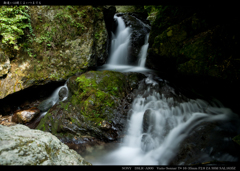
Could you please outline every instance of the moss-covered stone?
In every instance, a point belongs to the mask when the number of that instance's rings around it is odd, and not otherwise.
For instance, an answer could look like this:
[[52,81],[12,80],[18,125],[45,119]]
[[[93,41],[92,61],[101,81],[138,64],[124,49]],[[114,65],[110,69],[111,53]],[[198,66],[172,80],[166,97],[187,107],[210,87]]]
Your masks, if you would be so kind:
[[111,71],[90,71],[78,76],[74,76],[69,79],[68,84],[69,90],[71,93],[71,97],[66,101],[60,103],[51,108],[38,125],[36,129],[51,132],[55,135],[64,140],[82,141],[86,136],[106,141],[115,140],[118,136],[118,130],[122,127],[124,123],[121,118],[126,116],[118,110],[121,108],[121,101],[132,91],[138,86],[138,82],[145,77],[141,74],[137,73],[122,73]]
[[[29,9],[29,14],[31,18],[31,24],[33,35],[29,34],[27,30],[25,34],[18,42],[19,50],[14,49],[13,47],[0,44],[0,52],[9,58],[13,58],[10,65],[5,69],[3,75],[8,74],[1,81],[0,87],[1,91],[0,98],[3,98],[9,94],[19,91],[33,85],[42,85],[50,81],[55,81],[64,80],[78,72],[86,70],[90,67],[95,67],[99,57],[103,62],[106,57],[106,53],[107,33],[103,16],[103,9],[100,7],[96,8],[91,6],[31,6]],[[96,40],[95,34],[99,36]]]

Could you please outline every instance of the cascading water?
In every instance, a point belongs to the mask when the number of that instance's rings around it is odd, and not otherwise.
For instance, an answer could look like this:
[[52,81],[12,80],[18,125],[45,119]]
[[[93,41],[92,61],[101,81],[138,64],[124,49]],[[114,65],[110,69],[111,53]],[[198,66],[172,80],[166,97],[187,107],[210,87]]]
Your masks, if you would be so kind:
[[[148,44],[148,40],[149,34],[146,35],[144,44],[142,47],[138,56],[139,59],[136,67],[128,64],[128,55],[129,55],[128,51],[130,43],[131,34],[132,32],[130,27],[126,27],[124,22],[122,18],[115,15],[114,18],[116,20],[118,24],[117,29],[115,35],[111,31],[112,38],[111,42],[111,46],[109,58],[106,64],[101,67],[99,67],[99,70],[110,70],[124,72],[129,72],[134,71],[132,72],[145,71],[152,71],[149,69],[145,68],[145,62],[147,54]],[[143,23],[142,23],[145,27],[151,27],[149,26]]]
[[[134,100],[128,115],[129,115],[128,125],[126,128],[126,134],[118,147],[114,150],[110,152],[108,151],[106,155],[98,157],[93,160],[88,160],[95,165],[169,165],[178,152],[181,144],[189,135],[203,124],[208,123],[226,123],[234,121],[240,123],[238,116],[229,109],[224,107],[220,102],[211,102],[211,104],[203,100],[198,99],[179,102],[172,97],[166,97],[163,92],[159,93],[160,91],[153,88],[160,85],[152,79],[151,74],[144,82],[149,86],[144,90],[137,90],[144,93],[138,95]],[[127,45],[129,42],[130,29],[126,28],[121,18],[116,16],[114,17],[118,22],[118,26],[116,36],[113,35],[111,52],[109,61],[104,70],[113,70],[123,72],[127,72],[132,71],[136,72],[141,71],[150,71],[145,67],[148,45],[148,40],[149,34],[146,35],[145,42],[141,49],[139,56],[138,66],[130,66],[126,64],[127,49]],[[210,152],[202,152],[202,156],[210,155],[205,160],[238,161],[238,157],[232,155],[227,153],[219,153],[216,155],[211,155],[213,148],[212,146]],[[172,87],[165,85],[172,93],[181,98],[180,95],[176,95]],[[226,139],[232,139],[226,135],[223,135],[223,141],[220,143],[224,144]],[[239,133],[239,127],[235,128],[235,135]],[[141,89],[141,85],[139,85],[139,89]],[[184,164],[181,161],[179,164]]]
[[118,26],[116,31],[116,35],[115,36],[112,32],[112,37],[110,55],[109,60],[107,63],[110,65],[126,65],[127,63],[128,52],[128,48],[130,41],[130,28],[125,26],[123,19],[120,17],[118,17],[114,16],[118,23]]
[[[216,102],[211,105],[203,100],[197,99],[179,103],[171,97],[167,98],[164,94],[161,94],[152,87],[159,86],[157,82],[148,77],[145,81],[148,87],[143,93],[138,95],[138,97],[134,99],[131,110],[129,112],[129,119],[126,134],[118,148],[101,158],[91,162],[97,165],[168,165],[175,156],[182,141],[194,130],[203,123],[214,122],[225,122],[233,120],[239,120],[238,116],[229,109],[228,108],[224,108],[220,102]],[[225,161],[237,161],[238,159],[228,154],[219,157]],[[169,87],[173,94],[175,94],[174,90]]]
[[145,40],[144,44],[141,49],[139,55],[139,57],[138,66],[143,67],[145,67],[145,63],[147,54],[148,47],[149,45],[148,41],[149,37],[149,34],[147,34],[145,38]]

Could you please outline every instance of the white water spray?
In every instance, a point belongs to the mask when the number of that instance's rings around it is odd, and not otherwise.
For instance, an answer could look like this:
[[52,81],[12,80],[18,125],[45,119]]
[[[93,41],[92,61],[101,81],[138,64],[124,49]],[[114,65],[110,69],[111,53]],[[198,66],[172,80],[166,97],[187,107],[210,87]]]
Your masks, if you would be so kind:
[[145,38],[145,40],[144,44],[141,49],[139,55],[139,59],[138,66],[143,67],[145,67],[146,58],[147,54],[148,47],[149,45],[148,41],[149,37],[149,34],[147,34]]
[[[58,102],[59,102],[59,94],[60,90],[64,88],[65,90],[66,88],[66,93],[64,98],[61,100],[60,101],[65,101],[68,97],[69,90],[68,89],[67,85],[68,79],[63,86],[58,87],[46,101],[48,101],[45,103],[51,103],[51,106],[53,106]],[[41,118],[45,116],[47,112],[43,111],[45,112],[42,112],[38,118],[37,118],[35,122],[41,121],[40,120]]]

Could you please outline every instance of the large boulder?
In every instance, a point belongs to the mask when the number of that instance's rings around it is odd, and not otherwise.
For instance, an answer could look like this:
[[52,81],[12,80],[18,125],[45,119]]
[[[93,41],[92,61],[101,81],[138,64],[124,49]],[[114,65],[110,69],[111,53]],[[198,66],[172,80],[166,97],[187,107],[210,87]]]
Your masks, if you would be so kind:
[[139,81],[146,77],[142,74],[138,73],[122,73],[111,71],[90,71],[83,74],[78,77],[74,76],[69,79],[68,86],[72,96],[67,100],[58,104],[53,106],[44,117],[36,128],[41,130],[50,132],[66,143],[73,142],[76,144],[82,144],[88,141],[88,142],[98,140],[106,142],[118,139],[122,132],[126,122],[127,114],[131,100],[131,92],[138,87]]
[[60,142],[60,140],[52,134],[38,130],[33,130],[23,125],[18,124],[10,127],[0,125],[0,165],[92,165],[87,162],[76,152],[72,150],[66,145]]
[[[16,39],[18,50],[11,45],[6,44],[1,41],[0,46],[0,90],[1,88],[0,99],[1,99],[12,93],[17,92],[31,86],[42,85],[52,81],[57,81],[64,80],[78,72],[92,68],[97,66],[97,64],[103,64],[107,55],[107,40],[108,34],[105,25],[102,7],[84,6],[29,6],[28,11],[29,19],[31,24],[31,28],[26,28],[23,35],[17,41]],[[16,10],[13,14],[17,13],[17,6],[12,11]]]

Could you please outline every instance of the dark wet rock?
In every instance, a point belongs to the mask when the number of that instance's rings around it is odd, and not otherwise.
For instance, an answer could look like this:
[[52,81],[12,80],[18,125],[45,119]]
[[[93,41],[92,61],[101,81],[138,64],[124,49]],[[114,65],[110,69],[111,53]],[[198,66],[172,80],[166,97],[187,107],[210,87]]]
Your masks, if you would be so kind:
[[239,158],[240,146],[235,142],[231,139],[237,134],[239,127],[236,123],[222,123],[218,124],[214,123],[206,123],[202,124],[191,133],[181,144],[178,151],[176,151],[176,156],[172,160],[170,164],[173,165],[177,165],[181,164],[186,165],[203,163],[207,162],[214,161],[226,162],[239,162]]
[[114,30],[114,24],[113,26],[114,20],[114,15],[116,11],[116,7],[112,5],[105,5],[107,6],[103,6],[103,11],[104,19],[107,31],[108,31],[108,36],[112,35],[110,33],[111,30]]
[[[116,29],[116,24],[114,20],[114,15],[116,11],[116,7],[112,5],[107,5],[103,6],[103,11],[104,19],[108,35],[107,33],[107,42],[106,49],[107,47],[106,55],[107,57],[108,55],[108,53],[110,49],[111,41],[112,37],[111,36],[111,31]],[[100,65],[104,64],[106,61],[106,57],[105,58],[101,59],[103,58],[98,58],[97,64]]]
[[240,145],[240,134],[236,136],[232,139],[232,140],[238,144]]
[[144,114],[143,119],[142,125],[144,126],[142,126],[143,130],[144,133],[148,131],[148,128],[150,128],[150,121],[151,115],[150,117],[151,113],[151,110],[149,109],[147,109]]
[[[177,6],[162,5],[159,9],[150,31],[148,53],[146,61],[146,67],[157,70],[170,81],[174,81],[179,86],[183,85],[188,90],[194,89],[198,91],[206,92],[206,95],[215,93],[212,95],[219,98],[230,107],[239,112],[237,105],[233,105],[234,101],[229,102],[229,99],[232,99],[232,94],[237,94],[236,97],[240,95],[239,86],[239,81],[240,71],[236,69],[240,65],[238,52],[239,38],[239,25],[237,24],[240,20],[239,15],[236,15],[237,10],[233,7],[217,7],[209,5],[203,7],[197,6]],[[219,89],[227,90],[227,92],[223,91],[219,94]],[[223,10],[228,12],[223,13],[221,11]]]
[[66,97],[68,92],[67,88],[64,87],[59,90],[59,95],[58,93],[59,97],[60,102],[61,101]]
[[31,121],[31,120],[35,118],[40,114],[40,110],[38,108],[34,107],[26,110],[20,110],[15,113],[14,114],[12,118],[12,121],[18,123],[27,123]]

